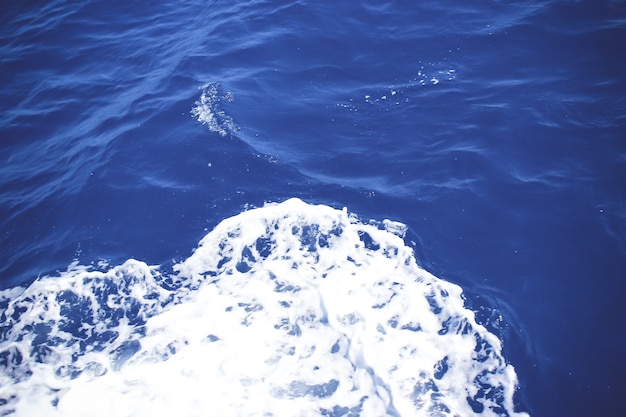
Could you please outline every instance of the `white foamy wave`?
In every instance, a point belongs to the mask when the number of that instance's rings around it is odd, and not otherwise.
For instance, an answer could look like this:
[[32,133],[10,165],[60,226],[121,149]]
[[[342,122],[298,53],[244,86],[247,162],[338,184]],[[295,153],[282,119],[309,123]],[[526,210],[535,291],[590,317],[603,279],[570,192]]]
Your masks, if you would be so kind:
[[191,111],[192,116],[199,122],[207,126],[210,131],[217,133],[223,136],[234,133],[237,129],[233,120],[221,107],[222,100],[230,102],[235,99],[231,92],[222,92],[219,83],[206,83],[200,87],[202,93],[199,100],[195,102],[195,106]]
[[513,397],[517,382],[514,370],[502,357],[499,339],[476,322],[473,313],[465,308],[459,287],[439,279],[419,268],[401,237],[405,230],[399,222],[363,223],[351,214],[325,206],[313,206],[296,199],[269,205],[226,219],[204,237],[192,256],[175,266],[171,274],[132,260],[103,273],[75,265],[60,277],[39,279],[5,307],[0,330],[0,415],[95,416],[126,415],[139,416],[204,415],[227,416],[473,416],[515,416]]

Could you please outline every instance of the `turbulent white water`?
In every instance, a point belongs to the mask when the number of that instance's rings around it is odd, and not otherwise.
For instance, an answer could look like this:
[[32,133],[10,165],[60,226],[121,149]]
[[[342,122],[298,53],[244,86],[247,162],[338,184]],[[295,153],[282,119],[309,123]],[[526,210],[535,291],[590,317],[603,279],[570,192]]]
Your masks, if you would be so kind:
[[195,106],[191,110],[191,115],[199,122],[207,127],[211,132],[215,132],[222,136],[225,136],[238,130],[233,120],[221,107],[221,101],[229,102],[235,100],[231,92],[221,91],[220,83],[210,82],[200,86],[202,93],[199,99],[195,102]]
[[502,357],[499,339],[475,321],[473,312],[465,308],[460,287],[437,278],[420,268],[401,238],[405,226],[391,221],[365,224],[344,211],[292,199],[280,204],[269,204],[225,220],[204,237],[193,254],[169,272],[132,260],[103,272],[76,265],[57,277],[43,277],[24,290],[4,291],[0,351],[0,415],[33,416],[339,416],[427,416],[516,415],[512,400],[517,381],[515,371]]

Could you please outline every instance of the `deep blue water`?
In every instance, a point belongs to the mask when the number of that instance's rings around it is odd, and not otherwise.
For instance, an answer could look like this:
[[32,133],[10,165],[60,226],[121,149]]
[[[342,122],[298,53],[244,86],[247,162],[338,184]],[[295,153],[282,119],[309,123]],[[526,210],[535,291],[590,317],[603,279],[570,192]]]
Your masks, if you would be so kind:
[[[626,273],[626,3],[620,1],[528,1],[512,5],[505,2],[345,2],[324,4],[304,1],[204,2],[192,0],[151,4],[128,2],[12,2],[0,13],[0,159],[0,287],[5,289],[32,282],[36,277],[64,271],[74,259],[87,266],[103,260],[114,266],[132,257],[150,264],[171,264],[188,256],[209,229],[246,209],[296,196],[311,203],[347,208],[364,219],[392,219],[406,224],[418,262],[434,275],[462,286],[471,309],[503,340],[505,356],[519,376],[518,407],[534,416],[621,415],[626,387],[626,332],[624,298]],[[214,124],[202,124],[192,112],[204,96]]]

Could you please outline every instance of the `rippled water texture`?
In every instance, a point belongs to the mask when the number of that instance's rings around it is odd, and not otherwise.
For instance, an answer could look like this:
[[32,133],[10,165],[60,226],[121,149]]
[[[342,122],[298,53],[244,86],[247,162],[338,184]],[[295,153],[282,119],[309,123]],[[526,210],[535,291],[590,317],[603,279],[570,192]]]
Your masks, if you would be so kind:
[[[189,256],[200,240],[221,222],[246,210],[293,197],[357,214],[362,219],[390,219],[407,225],[404,241],[413,251],[417,263],[438,278],[462,288],[466,307],[502,345],[502,357],[516,369],[519,382],[517,408],[534,416],[616,414],[625,391],[624,375],[623,277],[626,270],[625,145],[626,8],[621,1],[579,2],[532,1],[522,4],[409,2],[325,4],[298,1],[229,3],[189,1],[141,6],[130,2],[52,2],[5,5],[0,18],[0,161],[0,308],[7,309],[39,277],[47,281],[84,267],[103,272],[131,261],[159,266],[165,275]],[[0,365],[9,370],[14,356],[2,353]],[[343,415],[365,406],[358,398]],[[5,332],[1,352],[11,352]],[[320,381],[295,387],[302,393]],[[45,327],[33,332],[46,341]],[[2,326],[13,326],[5,314]],[[141,348],[128,345],[134,355]]]

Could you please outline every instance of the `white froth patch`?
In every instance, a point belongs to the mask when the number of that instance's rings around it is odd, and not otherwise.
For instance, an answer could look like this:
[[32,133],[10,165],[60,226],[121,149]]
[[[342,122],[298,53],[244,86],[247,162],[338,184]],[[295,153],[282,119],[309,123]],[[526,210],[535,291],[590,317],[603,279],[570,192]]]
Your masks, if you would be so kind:
[[237,129],[233,120],[221,107],[221,101],[225,100],[230,102],[234,100],[234,95],[230,92],[220,93],[220,83],[206,83],[200,87],[202,93],[198,101],[195,102],[195,106],[191,110],[191,114],[199,122],[205,125],[211,131],[219,134],[222,136],[235,132]]
[[[398,222],[364,224],[344,210],[309,205],[294,199],[278,204],[271,204],[225,220],[203,238],[193,255],[174,267],[174,275],[166,277],[141,262],[130,261],[105,273],[76,268],[60,277],[40,279],[8,306],[5,313],[11,328],[4,327],[0,353],[6,366],[0,368],[0,414],[12,411],[17,416],[184,416],[205,415],[228,416],[485,416],[516,415],[512,399],[517,380],[514,370],[501,355],[500,341],[475,321],[473,313],[464,307],[460,287],[438,279],[416,265],[411,249],[401,240],[406,228]],[[32,354],[32,347],[39,344],[53,350],[54,361]],[[80,316],[85,324],[68,323]],[[62,303],[69,300],[75,303],[74,310]]]

